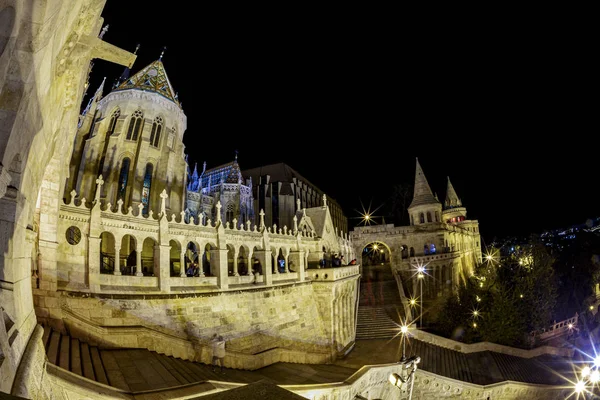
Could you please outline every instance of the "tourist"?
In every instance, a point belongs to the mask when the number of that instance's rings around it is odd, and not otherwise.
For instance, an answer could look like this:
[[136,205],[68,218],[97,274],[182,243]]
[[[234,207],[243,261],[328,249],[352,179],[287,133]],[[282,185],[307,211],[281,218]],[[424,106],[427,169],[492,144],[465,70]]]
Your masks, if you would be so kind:
[[193,265],[190,264],[186,272],[186,275],[189,277],[193,277],[194,275],[194,270]]
[[193,265],[193,276],[198,277],[199,275],[199,268],[198,264],[194,262],[192,265]]
[[215,333],[211,342],[212,354],[212,372],[216,372],[217,361],[219,361],[220,368],[220,372],[224,375],[223,366],[223,360],[226,354],[225,347],[225,341],[223,336],[219,336]]

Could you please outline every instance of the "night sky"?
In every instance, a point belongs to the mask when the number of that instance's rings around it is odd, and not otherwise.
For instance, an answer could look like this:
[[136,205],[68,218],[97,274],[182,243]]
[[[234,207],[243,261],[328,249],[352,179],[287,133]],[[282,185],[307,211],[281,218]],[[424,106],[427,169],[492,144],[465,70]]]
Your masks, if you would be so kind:
[[[496,236],[519,235],[576,224],[599,215],[594,196],[599,179],[596,110],[588,95],[593,52],[584,52],[559,38],[511,35],[505,32],[483,37],[472,32],[445,32],[442,36],[424,33],[405,35],[385,24],[322,21],[291,22],[287,18],[278,23],[221,16],[199,18],[192,10],[161,7],[160,17],[145,17],[142,8],[132,14],[134,0],[124,11],[122,2],[108,0],[103,16],[110,27],[103,40],[131,51],[141,44],[132,74],[158,58],[163,46],[168,46],[162,61],[189,121],[184,140],[191,164],[206,161],[209,168],[231,161],[237,149],[242,170],[277,162],[285,162],[342,205],[351,225],[357,223],[361,206],[382,207],[375,215],[385,215],[390,223],[390,197],[394,184],[413,183],[417,156],[432,188],[443,202],[448,175],[471,218],[478,219],[485,242]],[[87,96],[93,93],[105,75],[108,89],[124,68],[96,59]]]

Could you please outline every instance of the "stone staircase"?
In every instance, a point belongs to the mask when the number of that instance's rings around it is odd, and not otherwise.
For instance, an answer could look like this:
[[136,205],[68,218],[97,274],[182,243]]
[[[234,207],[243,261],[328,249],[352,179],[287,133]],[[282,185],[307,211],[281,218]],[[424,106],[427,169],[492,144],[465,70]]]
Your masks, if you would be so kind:
[[390,318],[387,313],[385,307],[371,307],[359,306],[358,311],[358,317],[356,335],[356,340],[365,339],[387,339],[396,336],[399,332],[399,325]]
[[[101,349],[95,346],[91,346],[76,339],[45,327],[42,339],[44,343],[49,362],[83,377],[127,391],[139,391],[165,388],[209,380],[225,380],[219,370],[213,372],[211,366],[192,362],[142,349],[121,349],[115,350]],[[236,371],[236,378],[238,382],[245,371]],[[247,381],[252,382],[256,378],[251,378]]]

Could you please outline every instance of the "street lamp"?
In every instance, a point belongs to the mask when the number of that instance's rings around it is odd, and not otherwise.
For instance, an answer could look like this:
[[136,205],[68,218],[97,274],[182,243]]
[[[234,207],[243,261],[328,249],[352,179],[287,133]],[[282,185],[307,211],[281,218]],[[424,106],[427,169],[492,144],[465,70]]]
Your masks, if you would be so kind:
[[422,319],[423,311],[422,313],[423,297],[423,289],[422,291],[423,285],[423,281],[424,277],[425,269],[423,266],[419,266],[416,271],[418,271],[417,276],[420,282],[420,309],[419,322],[419,326],[422,330]]
[[408,329],[408,325],[402,325],[400,329],[402,336],[401,338],[403,346],[401,359],[399,363],[401,364],[400,374],[396,373],[389,374],[389,382],[401,390],[407,386],[409,386],[409,393],[408,400],[412,400],[412,395],[414,383],[414,375],[417,369],[417,365],[420,361],[420,357],[415,355],[409,358],[406,357],[405,344],[407,339]]

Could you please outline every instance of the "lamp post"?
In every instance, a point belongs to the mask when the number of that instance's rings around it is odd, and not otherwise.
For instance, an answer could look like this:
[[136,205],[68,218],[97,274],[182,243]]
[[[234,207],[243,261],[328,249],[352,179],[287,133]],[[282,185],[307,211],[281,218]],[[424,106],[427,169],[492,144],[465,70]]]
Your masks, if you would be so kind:
[[408,331],[408,326],[405,325],[401,326],[402,354],[399,364],[401,365],[400,374],[396,373],[389,374],[389,382],[397,387],[401,390],[407,385],[409,386],[409,393],[408,400],[412,400],[412,395],[414,383],[414,375],[417,369],[417,365],[420,361],[420,357],[415,355],[409,358],[406,357],[405,347]]
[[420,309],[419,322],[419,326],[422,330],[422,325],[423,325],[422,321],[422,317],[423,313],[422,314],[423,296],[423,282],[425,269],[423,266],[419,266],[417,270],[418,272],[417,276],[419,280],[420,284]]

